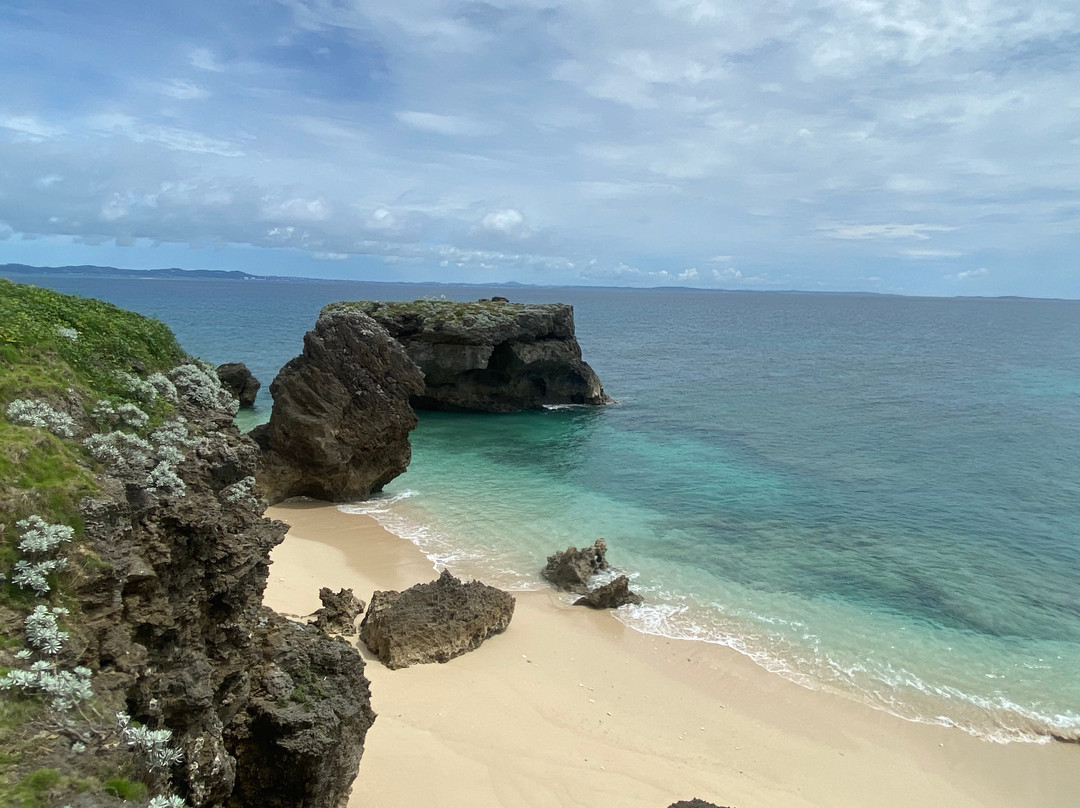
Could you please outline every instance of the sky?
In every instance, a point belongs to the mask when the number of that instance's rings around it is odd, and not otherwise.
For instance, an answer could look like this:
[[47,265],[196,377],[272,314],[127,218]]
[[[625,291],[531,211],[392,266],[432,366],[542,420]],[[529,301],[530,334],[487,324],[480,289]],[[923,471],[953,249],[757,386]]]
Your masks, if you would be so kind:
[[1073,0],[539,0],[452,2],[448,0],[191,0],[176,2],[0,2],[0,263],[235,269],[260,274],[379,280],[863,291],[911,294],[1080,297],[1080,4]]

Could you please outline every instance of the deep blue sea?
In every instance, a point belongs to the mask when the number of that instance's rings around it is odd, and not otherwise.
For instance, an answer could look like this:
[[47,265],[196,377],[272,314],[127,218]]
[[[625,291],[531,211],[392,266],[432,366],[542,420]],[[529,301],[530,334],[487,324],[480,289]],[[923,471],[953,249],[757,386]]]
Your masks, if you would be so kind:
[[998,740],[1044,740],[1050,733],[1080,735],[1080,302],[1001,299],[947,299],[676,290],[508,289],[327,282],[92,280],[41,277],[38,284],[111,301],[168,322],[187,350],[215,363],[243,360],[265,384],[250,425],[269,416],[268,386],[279,366],[297,353],[322,304],[345,299],[479,298],[504,293],[516,301],[572,303],[582,349],[617,405],[508,415],[423,414],[413,437],[413,465],[376,501],[357,505],[430,553],[506,586],[538,588],[537,571],[550,551],[606,537],[611,562],[631,573],[649,605],[619,612],[619,618],[639,630],[729,645],[773,672],[814,688],[838,691],[910,719],[949,724]]

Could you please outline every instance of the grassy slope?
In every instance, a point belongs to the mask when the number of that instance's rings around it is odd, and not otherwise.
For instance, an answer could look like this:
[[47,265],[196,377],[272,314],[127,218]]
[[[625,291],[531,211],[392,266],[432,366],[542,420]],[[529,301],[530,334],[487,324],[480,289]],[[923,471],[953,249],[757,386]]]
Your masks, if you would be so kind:
[[[77,606],[65,592],[65,577],[79,574],[80,564],[95,563],[91,552],[78,546],[81,524],[78,501],[95,490],[94,463],[79,440],[62,440],[39,428],[16,425],[3,416],[9,403],[16,399],[45,400],[78,419],[103,399],[115,404],[133,400],[117,371],[141,376],[170,369],[187,357],[166,325],[96,300],[65,295],[0,279],[0,570],[9,576],[16,557],[17,521],[35,513],[49,522],[71,524],[76,530],[76,547],[68,554],[73,563],[57,582],[47,601],[71,607],[75,619]],[[37,702],[17,698],[0,693],[0,807],[44,805],[45,794],[59,786],[71,787],[73,782],[51,769],[32,769],[38,748],[33,732],[44,708]],[[0,647],[9,649],[22,646],[21,619],[37,600],[8,582],[0,583]],[[148,412],[156,422],[166,415],[171,406],[163,403]],[[75,329],[76,339],[66,336],[58,329]]]

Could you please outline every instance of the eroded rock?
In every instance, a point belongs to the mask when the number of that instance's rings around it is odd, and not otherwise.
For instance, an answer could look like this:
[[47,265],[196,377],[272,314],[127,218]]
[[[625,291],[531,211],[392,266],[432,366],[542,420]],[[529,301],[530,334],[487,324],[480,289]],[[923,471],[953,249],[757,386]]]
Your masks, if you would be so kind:
[[408,399],[423,392],[423,376],[401,346],[378,324],[358,310],[334,304],[324,308],[312,331],[305,335],[303,353],[285,365],[270,386],[274,402],[270,421],[251,433],[264,451],[257,481],[271,503],[293,496],[304,495],[335,502],[365,498],[405,471],[412,453],[407,434],[418,423]]
[[216,372],[222,386],[232,394],[238,401],[241,407],[253,407],[255,402],[258,391],[261,387],[261,383],[257,380],[244,363],[225,363],[217,367]]
[[424,390],[411,399],[417,409],[493,412],[512,412],[559,404],[604,404],[611,403],[594,371],[584,360],[574,332],[573,307],[563,304],[519,304],[497,297],[472,303],[449,301],[417,301],[410,303],[363,302],[334,304],[359,310],[373,317],[402,345],[424,374]]
[[235,428],[230,412],[180,401],[178,414],[186,419],[179,428],[189,437],[184,460],[174,468],[184,485],[183,494],[152,492],[106,473],[98,477],[98,490],[81,504],[86,540],[98,561],[81,568],[75,590],[80,606],[80,620],[72,639],[81,663],[94,671],[94,691],[106,703],[123,704],[134,718],[149,727],[169,727],[184,759],[172,776],[173,787],[191,807],[264,805],[339,808],[348,793],[373,715],[362,660],[356,650],[311,628],[302,631],[261,604],[269,566],[269,551],[283,539],[287,525],[262,518],[264,505],[248,492],[259,454],[256,445]]
[[584,596],[575,601],[574,605],[586,606],[595,609],[614,609],[624,605],[639,605],[644,602],[643,598],[629,589],[629,578],[625,575],[621,575],[610,582],[590,591]]
[[718,806],[712,803],[694,797],[694,799],[690,800],[679,801],[670,805],[669,808],[725,808],[722,806]]
[[357,633],[355,622],[356,618],[365,610],[365,603],[356,597],[351,589],[342,589],[336,594],[330,589],[323,586],[318,594],[324,607],[314,613],[314,626],[325,633],[337,634],[352,636]]
[[396,669],[427,662],[443,662],[479,647],[486,639],[505,630],[513,615],[515,599],[507,593],[477,581],[464,583],[444,569],[438,580],[414,586],[402,592],[376,591],[361,625],[360,639],[389,668]]
[[598,572],[607,568],[606,556],[607,546],[604,538],[599,538],[593,546],[579,549],[571,546],[564,551],[559,551],[548,557],[546,565],[541,571],[541,576],[559,589],[582,594],[588,594],[591,578]]
[[[369,700],[369,684],[363,673],[363,661],[355,649],[343,641],[331,639],[311,627],[281,620],[267,630],[261,643],[267,674],[253,677],[251,702],[244,712],[229,726],[227,735],[237,762],[236,782],[228,804],[237,808],[256,805],[277,808],[318,805],[334,808],[345,805],[364,749],[351,739],[362,737],[375,719]],[[282,693],[286,682],[293,686],[289,693]]]

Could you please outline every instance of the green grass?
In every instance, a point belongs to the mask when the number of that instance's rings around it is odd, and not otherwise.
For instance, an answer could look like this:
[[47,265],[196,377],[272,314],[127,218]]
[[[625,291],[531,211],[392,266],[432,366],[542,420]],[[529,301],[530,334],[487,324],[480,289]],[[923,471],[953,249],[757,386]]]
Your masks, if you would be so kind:
[[124,777],[117,776],[108,778],[104,784],[104,791],[125,801],[140,802],[145,799],[148,790],[146,785],[142,782],[130,780]]
[[58,789],[64,779],[59,770],[54,768],[41,768],[26,775],[7,794],[0,794],[0,805],[4,808],[44,808],[50,804],[50,794]]
[[495,301],[480,301],[468,302],[423,299],[407,302],[360,301],[332,303],[322,311],[337,309],[353,309],[372,315],[376,312],[381,316],[397,317],[409,314],[415,314],[427,319],[445,322],[460,322],[470,319],[481,319],[494,315],[504,314],[515,309],[521,308],[524,304]]
[[[75,529],[75,544],[65,549],[70,561],[67,569],[52,579],[53,588],[45,602],[68,607],[72,615],[63,621],[65,629],[77,636],[79,603],[72,593],[78,578],[107,565],[84,543],[80,501],[96,492],[95,464],[79,439],[60,439],[41,429],[15,424],[5,418],[8,404],[15,399],[43,400],[80,420],[101,400],[135,403],[151,417],[151,428],[175,409],[161,398],[152,406],[134,400],[120,373],[144,377],[154,372],[166,372],[188,358],[164,323],[94,300],[0,280],[0,570],[9,576],[17,558],[18,520],[37,514],[49,522],[67,524]],[[41,734],[49,708],[39,697],[19,697],[0,693],[0,808],[33,808],[48,805],[60,790],[75,788],[79,782],[60,770],[36,768],[56,743],[56,735]],[[22,644],[22,617],[41,599],[7,581],[0,582],[0,632],[5,650]],[[127,786],[125,778],[115,778],[116,795],[129,800],[142,784]],[[100,780],[94,780],[92,789],[101,790]]]

